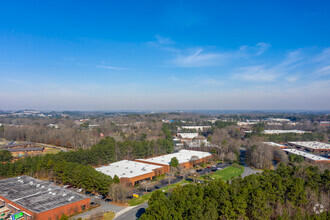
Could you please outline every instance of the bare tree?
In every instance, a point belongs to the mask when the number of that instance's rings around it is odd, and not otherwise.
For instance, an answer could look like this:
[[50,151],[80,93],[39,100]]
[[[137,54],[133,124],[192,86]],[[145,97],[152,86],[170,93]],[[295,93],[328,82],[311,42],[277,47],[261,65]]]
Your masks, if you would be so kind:
[[152,182],[148,181],[142,181],[140,184],[140,185],[146,192],[154,186],[154,184]]

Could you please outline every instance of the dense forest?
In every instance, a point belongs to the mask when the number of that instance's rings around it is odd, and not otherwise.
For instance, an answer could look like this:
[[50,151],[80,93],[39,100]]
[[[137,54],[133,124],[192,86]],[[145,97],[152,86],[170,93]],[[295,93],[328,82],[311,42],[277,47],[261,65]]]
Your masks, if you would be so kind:
[[61,152],[57,154],[47,154],[43,156],[28,157],[20,159],[12,163],[0,163],[0,177],[9,177],[23,175],[35,176],[41,178],[49,178],[64,184],[69,184],[86,189],[88,191],[95,191],[105,195],[108,193],[109,187],[113,181],[112,178],[97,171],[92,167],[109,163],[124,159],[132,159],[144,157],[148,157],[168,153],[173,152],[173,142],[167,139],[159,139],[156,141],[132,141],[116,142],[114,138],[106,137],[97,144],[86,150],[81,149],[77,151],[65,152]]
[[330,171],[326,170],[322,172],[319,168],[310,166],[305,168],[294,166],[287,166],[280,164],[276,170],[265,170],[262,174],[252,175],[243,179],[239,178],[226,182],[219,180],[209,182],[201,184],[189,184],[175,188],[167,195],[159,190],[152,195],[146,213],[141,216],[140,220],[151,219],[254,219],[328,219],[328,214],[325,210],[329,210],[329,205]]

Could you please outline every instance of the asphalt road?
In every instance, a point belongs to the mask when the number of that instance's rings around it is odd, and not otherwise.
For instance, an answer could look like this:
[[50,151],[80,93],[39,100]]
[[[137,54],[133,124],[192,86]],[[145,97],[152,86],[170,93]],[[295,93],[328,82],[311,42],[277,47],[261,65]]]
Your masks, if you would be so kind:
[[120,211],[122,212],[116,213],[118,214],[117,217],[114,218],[114,220],[135,220],[139,218],[145,211],[145,210],[148,206],[148,203],[146,202],[142,204],[134,207],[130,209],[128,207],[126,212],[126,210],[124,210]]
[[250,175],[258,173],[260,173],[263,171],[256,170],[248,166],[244,166],[244,171],[242,175],[240,176],[243,178]]

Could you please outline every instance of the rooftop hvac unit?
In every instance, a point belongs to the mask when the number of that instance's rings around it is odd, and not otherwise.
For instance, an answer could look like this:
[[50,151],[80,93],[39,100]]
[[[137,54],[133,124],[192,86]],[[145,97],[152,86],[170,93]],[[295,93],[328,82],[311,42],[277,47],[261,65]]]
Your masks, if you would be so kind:
[[54,196],[57,194],[55,192],[51,194]]
[[37,188],[40,187],[40,184],[37,184],[36,186]]
[[64,197],[68,194],[64,193],[63,196]]
[[29,185],[33,185],[33,182],[31,181],[30,180]]

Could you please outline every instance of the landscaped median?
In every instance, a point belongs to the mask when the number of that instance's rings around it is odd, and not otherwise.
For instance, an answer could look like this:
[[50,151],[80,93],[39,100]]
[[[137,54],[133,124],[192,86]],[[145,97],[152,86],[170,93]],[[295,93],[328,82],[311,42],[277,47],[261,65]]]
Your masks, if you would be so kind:
[[[144,195],[137,197],[139,198],[134,198],[128,201],[128,204],[131,206],[135,206],[143,203],[149,200],[152,195],[155,191],[154,192],[148,193]],[[169,185],[158,190],[165,190],[166,193],[169,189],[170,189],[176,186],[183,185],[184,185],[190,182],[186,180],[182,180],[184,181],[181,181],[171,185]]]

